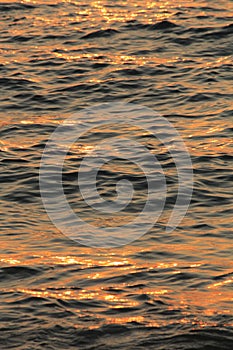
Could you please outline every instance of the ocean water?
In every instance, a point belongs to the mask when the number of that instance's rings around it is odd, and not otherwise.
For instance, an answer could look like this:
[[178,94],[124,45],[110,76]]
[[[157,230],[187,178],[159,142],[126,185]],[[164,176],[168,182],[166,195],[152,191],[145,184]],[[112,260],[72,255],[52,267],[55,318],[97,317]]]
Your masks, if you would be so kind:
[[[71,349],[90,350],[145,350],[231,350],[233,341],[233,302],[232,224],[233,204],[232,198],[233,162],[232,122],[233,118],[233,4],[232,0],[122,1],[24,0],[26,1],[0,1],[0,165],[0,226],[1,230],[0,271],[0,349],[35,350]],[[39,184],[39,173],[41,157],[48,139],[57,126],[75,113],[105,102],[112,104],[118,102],[139,104],[158,112],[169,120],[179,132],[188,148],[193,163],[194,181],[193,196],[186,216],[173,232],[166,232],[166,224],[177,197],[177,171],[173,160],[166,149],[137,130],[136,138],[144,140],[151,151],[155,153],[166,175],[168,192],[163,213],[155,225],[142,237],[124,246],[106,249],[84,246],[71,240],[56,228],[49,219],[41,199]],[[80,202],[76,184],[77,166],[89,147],[105,138],[112,138],[112,131],[99,129],[88,135],[78,147],[73,147],[65,161],[63,183],[65,191],[74,211],[92,224],[101,218]],[[136,193],[133,204],[123,214],[127,221],[140,211],[147,194],[146,179],[129,163],[122,161],[102,169],[98,179],[103,195],[112,198],[117,181],[127,174],[134,184]],[[121,226],[123,216],[114,216],[114,226]]]

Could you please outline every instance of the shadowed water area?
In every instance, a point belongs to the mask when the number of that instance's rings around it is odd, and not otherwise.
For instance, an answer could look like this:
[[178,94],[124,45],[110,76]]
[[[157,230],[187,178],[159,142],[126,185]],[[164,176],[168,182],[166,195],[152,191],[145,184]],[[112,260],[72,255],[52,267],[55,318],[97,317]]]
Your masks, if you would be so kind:
[[[229,0],[211,1],[138,1],[71,1],[12,1],[0,2],[0,218],[1,237],[0,260],[0,349],[35,350],[75,349],[86,350],[188,350],[231,350],[233,341],[233,303],[232,223],[233,205],[232,199],[233,161],[232,129],[233,111],[233,2]],[[181,134],[189,150],[193,164],[194,184],[192,201],[186,216],[175,231],[168,233],[165,229],[177,196],[177,170],[171,155],[160,142],[138,130],[128,130],[156,156],[166,175],[167,195],[164,211],[154,227],[138,240],[120,248],[102,249],[83,246],[65,236],[50,222],[42,203],[39,187],[39,171],[41,158],[46,142],[55,128],[74,113],[102,102],[129,102],[149,107],[167,118]],[[109,225],[109,219],[98,215],[84,203],[77,188],[78,166],[91,147],[105,138],[111,138],[116,130],[97,128],[72,147],[65,160],[63,179],[64,190],[75,213],[94,225]],[[111,221],[111,225],[119,226],[135,217],[143,207],[147,194],[146,178],[140,169],[120,158],[101,169],[97,181],[102,197],[113,201],[117,182],[126,176],[134,185],[133,203]]]

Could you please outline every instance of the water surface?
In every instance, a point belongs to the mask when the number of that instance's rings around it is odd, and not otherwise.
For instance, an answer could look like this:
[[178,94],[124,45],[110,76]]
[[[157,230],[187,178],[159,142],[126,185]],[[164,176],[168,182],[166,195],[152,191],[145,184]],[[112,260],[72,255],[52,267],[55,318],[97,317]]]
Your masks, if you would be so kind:
[[[231,350],[233,337],[232,296],[233,266],[232,261],[232,112],[233,2],[224,0],[216,1],[65,1],[58,1],[8,1],[0,3],[0,81],[1,85],[0,104],[0,152],[1,172],[0,207],[1,251],[0,255],[1,327],[0,339],[1,349],[33,350],[42,349],[115,349],[156,349],[161,350],[174,349]],[[194,192],[189,211],[179,227],[170,234],[165,232],[166,223],[176,198],[177,180],[175,165],[165,149],[152,140],[146,139],[148,146],[157,156],[167,176],[168,194],[164,213],[154,228],[139,240],[124,247],[107,250],[84,247],[73,242],[56,229],[49,220],[41,202],[38,179],[41,155],[47,140],[54,128],[74,113],[97,103],[118,101],[138,103],[157,111],[168,118],[183,136],[192,158],[194,171]],[[120,175],[128,172],[137,188],[133,211],[124,214],[134,215],[146,193],[145,179],[134,173],[130,165],[104,168],[99,180],[104,186],[103,195],[113,190]],[[86,151],[85,144],[71,152],[65,163],[64,188],[74,209],[79,211],[76,188],[77,163]],[[96,135],[89,134],[87,145],[96,143]],[[83,209],[83,215],[92,220],[91,212]],[[116,226],[121,222],[116,218]]]

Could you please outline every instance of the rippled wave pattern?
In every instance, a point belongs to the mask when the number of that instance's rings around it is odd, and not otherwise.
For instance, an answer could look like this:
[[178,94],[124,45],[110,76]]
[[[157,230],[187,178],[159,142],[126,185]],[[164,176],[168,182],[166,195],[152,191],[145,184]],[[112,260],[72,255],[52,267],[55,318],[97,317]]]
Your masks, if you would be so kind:
[[[0,349],[35,350],[45,349],[122,350],[156,349],[161,350],[231,350],[233,341],[232,283],[233,279],[232,246],[232,179],[233,149],[232,145],[233,95],[232,82],[233,54],[233,2],[225,0],[215,1],[188,0],[166,1],[72,1],[29,1],[6,1],[0,3],[0,162],[1,166],[0,213],[1,240],[0,269],[1,322]],[[155,139],[143,134],[136,135],[158,159],[166,175],[168,190],[164,211],[154,228],[137,241],[124,247],[105,250],[85,247],[73,242],[59,232],[49,220],[43,207],[39,189],[39,170],[42,153],[48,139],[57,126],[74,113],[101,102],[116,102],[137,103],[157,111],[173,123],[184,139],[192,158],[194,175],[194,191],[189,211],[178,228],[170,234],[164,230],[177,197],[177,174],[174,162],[168,151]],[[64,165],[64,189],[74,211],[82,214],[86,220],[98,222],[101,218],[92,214],[86,206],[78,201],[76,192],[77,164],[88,151],[103,135],[103,130],[90,133],[70,150]],[[125,173],[135,186],[134,204],[125,213],[126,222],[142,208],[147,190],[146,179],[130,165],[120,161],[116,164],[110,164],[100,172],[98,181],[102,186],[102,196],[112,199],[116,183]],[[110,223],[117,226],[122,222],[122,217]],[[112,132],[106,130],[105,137],[112,137]]]

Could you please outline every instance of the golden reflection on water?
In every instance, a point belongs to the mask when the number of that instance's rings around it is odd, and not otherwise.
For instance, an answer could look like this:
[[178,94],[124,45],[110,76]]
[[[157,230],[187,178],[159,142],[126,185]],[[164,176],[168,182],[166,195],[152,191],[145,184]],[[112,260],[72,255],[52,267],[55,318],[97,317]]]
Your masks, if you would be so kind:
[[[196,288],[177,292],[177,289],[168,289],[166,285],[154,288],[143,285],[144,280],[138,278],[136,282],[111,282],[111,287],[114,291],[110,291],[106,282],[110,277],[139,272],[164,271],[169,268],[170,275],[179,275],[184,268],[193,273],[198,272],[203,268],[207,259],[210,264],[222,266],[227,274],[232,271],[233,265],[228,258],[211,256],[211,248],[222,251],[230,248],[223,237],[219,238],[206,237],[205,244],[209,249],[210,255],[206,260],[182,264],[177,261],[169,262],[163,261],[155,262],[130,258],[133,254],[146,252],[147,248],[129,248],[127,252],[123,251],[115,253],[96,253],[92,259],[93,251],[84,250],[89,258],[83,253],[80,257],[55,253],[41,249],[43,253],[39,253],[29,248],[25,252],[25,246],[19,243],[17,249],[19,254],[0,254],[0,261],[2,266],[47,266],[54,268],[65,266],[74,266],[84,279],[98,283],[87,288],[66,287],[74,284],[72,278],[67,276],[64,281],[56,280],[56,289],[49,283],[40,289],[11,287],[3,289],[6,291],[19,292],[40,298],[45,298],[83,301],[87,300],[100,301],[114,309],[135,308],[134,315],[118,316],[105,315],[102,322],[115,323],[125,323],[134,322],[143,323],[147,326],[158,326],[165,325],[175,322],[171,320],[163,321],[155,313],[153,321],[147,314],[141,315],[137,309],[142,301],[130,298],[130,292],[125,288],[132,287],[135,296],[147,295],[153,301],[169,299],[170,309],[174,310],[179,307],[182,311],[183,318],[178,321],[183,324],[190,323],[189,317],[192,308],[199,311],[200,315],[192,320],[194,326],[204,327],[215,324],[208,321],[203,320],[201,316],[212,316],[218,314],[230,314],[232,310],[227,306],[233,299],[232,293],[229,289],[233,279],[228,277],[215,283],[208,282],[201,292]],[[90,28],[98,23],[100,29],[108,28],[110,23],[117,22],[125,22],[140,18],[140,23],[155,23],[155,21],[167,19],[173,15],[173,8],[180,6],[208,6],[208,1],[144,1],[129,1],[121,3],[131,7],[131,11],[123,7],[108,7],[106,1],[93,1],[88,9],[79,10],[80,1],[67,0],[62,2],[71,2],[78,5],[76,14],[72,17],[65,13],[61,13],[51,18],[25,14],[33,24],[33,30],[43,30],[48,26],[54,25],[65,26],[69,23],[74,23],[73,29],[79,29],[77,22],[83,22],[87,21]],[[220,118],[214,126],[211,118],[190,118],[188,123],[181,118],[176,118],[175,123],[185,140],[192,156],[232,155],[233,140],[226,136],[225,131],[229,126],[225,120]],[[171,57],[153,56],[125,55],[124,52],[116,54],[105,53],[104,57],[95,53],[70,53],[69,49],[61,48],[64,52],[55,52],[59,45],[55,42],[49,47],[51,55],[64,61],[83,62],[87,60],[100,63],[108,63],[109,67],[104,68],[102,77],[93,77],[91,73],[86,73],[83,82],[100,84],[106,82],[105,74],[120,69],[125,65],[148,66],[186,62],[182,57],[171,55]],[[158,248],[194,257],[199,255],[204,250],[203,243],[197,232],[197,237],[192,239],[192,243],[175,245],[164,243],[160,244]],[[0,139],[0,150],[7,152],[14,152],[18,149],[27,149],[35,144],[40,144],[43,137],[39,134],[32,139],[24,134],[19,136],[17,141],[6,138]],[[0,63],[7,64],[14,62],[23,64],[31,59],[23,53],[19,54],[11,45],[3,44],[0,54]],[[213,68],[232,63],[232,56],[226,56],[219,58],[213,58],[211,61],[197,57],[197,65],[199,69]],[[22,126],[36,123],[43,124],[50,122],[56,126],[63,120],[47,116],[39,116],[31,120],[21,119]],[[212,233],[217,235],[218,224],[225,226],[229,224],[229,217],[216,217],[212,215],[210,220],[213,227]],[[31,228],[33,239],[38,241],[48,234],[46,225],[40,224],[44,232],[37,233]],[[74,151],[80,154],[92,151],[92,145],[79,145]],[[195,88],[197,92],[203,92],[203,87],[184,80],[183,85],[188,88]],[[82,50],[95,48],[95,43],[85,43],[81,46],[72,48]],[[12,249],[10,239],[4,239],[1,248],[5,251]],[[48,48],[45,44],[31,48],[37,53],[46,52]],[[183,222],[191,227],[195,226],[195,220],[191,218],[185,218]],[[29,77],[32,82],[44,82],[44,78],[34,75]],[[231,91],[231,82],[225,81],[221,91]],[[202,103],[201,108],[210,108],[212,103],[216,114],[215,102]],[[17,28],[12,30],[12,36],[23,34]],[[163,88],[165,84],[171,88],[167,82],[158,83],[157,88]],[[0,121],[1,127],[10,123],[9,119]],[[208,207],[209,215],[213,214],[217,207]],[[218,87],[211,86],[209,91],[218,92]],[[25,3],[40,3],[41,1],[24,0]],[[179,113],[187,114],[185,108],[181,106]],[[231,8],[231,3],[226,1],[226,7]],[[218,114],[222,114],[222,108],[218,108]],[[233,102],[229,100],[229,106],[233,106]],[[7,49],[8,55],[3,55]],[[156,244],[152,249],[158,249]],[[90,324],[89,327],[99,327]],[[93,269],[99,268],[98,273]],[[25,213],[24,207],[21,214]],[[117,77],[113,80],[117,83]],[[142,284],[141,288],[136,286]]]
[[[159,1],[145,1],[142,6],[141,1],[118,1],[115,6],[109,6],[109,1],[91,1],[89,9],[83,10],[77,10],[77,19],[83,19],[83,15],[87,16],[88,20],[92,22],[92,18],[95,21],[104,22],[108,24],[114,22],[124,22],[131,21],[136,19],[140,16],[146,23],[152,23],[153,19],[162,20],[170,17],[172,14],[167,12],[168,9],[172,9],[174,5],[172,1],[166,1],[166,3]],[[80,5],[80,2],[72,1],[65,1],[70,2],[77,5]],[[147,12],[152,9],[157,9],[153,14]]]
[[[89,8],[82,8],[79,6],[86,3],[82,1],[68,0],[56,1],[46,0],[24,0],[21,2],[34,4],[49,3],[53,4],[61,2],[66,3],[70,3],[77,6],[77,11],[75,12],[75,16],[70,17],[70,21],[79,22],[88,22],[89,27],[95,26],[94,22],[109,24],[115,22],[125,22],[134,20],[140,18],[141,21],[145,23],[154,23],[155,20],[164,20],[170,18],[173,14],[177,12],[177,8],[185,6],[186,8],[191,7],[208,7],[208,1],[201,0],[197,1],[191,0],[179,0],[175,1],[171,0],[163,1],[164,0],[154,1],[149,1],[147,0],[142,3],[140,0],[116,1],[115,6],[113,5],[114,3],[104,0],[99,1],[89,1]],[[52,25],[52,19],[38,16],[35,20],[45,22],[46,25]],[[230,1],[226,1],[224,4],[229,11],[232,10],[232,5]],[[61,15],[56,17],[57,24],[64,25]],[[202,9],[201,14],[205,16],[206,11]],[[8,2],[14,1],[12,0]]]
[[[229,304],[233,299],[232,291],[227,288],[233,281],[231,277],[215,283],[209,283],[201,290],[194,288],[184,291],[173,288],[168,289],[165,283],[156,287],[149,287],[146,280],[137,277],[137,281],[123,282],[106,282],[114,276],[122,276],[141,271],[146,272],[155,271],[164,273],[168,270],[171,276],[182,273],[184,266],[191,273],[199,272],[205,264],[201,262],[186,263],[161,261],[156,263],[144,260],[136,260],[128,256],[124,258],[124,252],[121,257],[116,253],[112,252],[89,255],[88,250],[84,250],[88,256],[61,255],[47,251],[42,255],[30,252],[30,257],[26,251],[14,256],[2,255],[0,261],[2,266],[36,266],[47,265],[51,267],[66,266],[77,268],[77,276],[79,280],[96,281],[87,287],[76,287],[74,281],[74,275],[56,281],[56,288],[53,283],[45,282],[38,288],[13,287],[4,288],[3,292],[17,292],[30,295],[39,298],[70,300],[82,302],[98,302],[104,312],[105,308],[120,311],[129,308],[123,315],[100,314],[92,314],[99,320],[87,325],[90,330],[103,324],[124,324],[135,322],[142,324],[146,327],[159,327],[176,323],[193,324],[194,329],[217,325],[214,321],[205,320],[205,317],[214,316],[218,314],[232,314]],[[140,311],[142,302],[138,296],[149,296],[149,303],[169,300],[168,310],[180,310],[182,317],[178,320],[167,319],[166,321],[155,312],[152,314]],[[84,308],[74,310],[81,317],[85,312]],[[224,267],[224,259],[218,262],[214,256],[214,263]],[[230,272],[233,267],[229,265],[229,260],[226,265]],[[188,247],[181,246],[180,248],[183,252]],[[82,327],[77,323],[76,328]],[[132,254],[131,250],[126,254]],[[98,272],[94,269],[98,267]],[[139,248],[134,247],[135,251]]]
[[[100,320],[102,324],[111,323],[117,323],[124,324],[134,322],[143,323],[146,327],[167,325],[178,322],[190,324],[190,317],[194,308],[198,310],[200,314],[195,316],[192,321],[193,325],[198,325],[198,327],[207,327],[216,324],[212,321],[204,321],[204,317],[214,316],[224,314],[231,314],[232,310],[226,307],[233,299],[231,291],[228,290],[200,291],[196,289],[185,292],[177,293],[177,290],[171,290],[163,289],[151,290],[148,288],[137,290],[137,287],[134,288],[134,296],[147,295],[150,297],[150,302],[156,302],[163,299],[159,298],[164,296],[169,297],[169,306],[167,307],[169,311],[180,309],[183,316],[179,321],[169,320],[161,320],[160,316],[155,313],[150,316],[147,313],[141,314],[140,308],[141,302],[133,300],[123,292],[116,289],[117,294],[110,293],[102,287],[97,290],[93,290],[83,289],[79,290],[57,287],[59,288],[52,288],[30,289],[26,288],[18,289],[4,289],[3,292],[17,292],[32,296],[39,298],[59,299],[65,301],[72,300],[88,302],[88,301],[99,302],[104,306],[100,308],[104,309],[105,307],[121,311],[121,309],[128,308],[132,308],[134,315],[132,316],[130,309],[128,310],[129,315],[119,316],[104,315],[104,319]],[[82,309],[77,309],[76,312],[83,312]],[[233,326],[228,323],[224,326]],[[197,312],[192,313],[197,315]],[[126,287],[120,285],[119,287]],[[216,310],[216,303],[218,307]],[[95,315],[95,317],[101,317]]]

